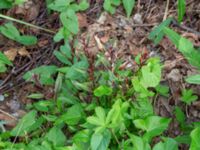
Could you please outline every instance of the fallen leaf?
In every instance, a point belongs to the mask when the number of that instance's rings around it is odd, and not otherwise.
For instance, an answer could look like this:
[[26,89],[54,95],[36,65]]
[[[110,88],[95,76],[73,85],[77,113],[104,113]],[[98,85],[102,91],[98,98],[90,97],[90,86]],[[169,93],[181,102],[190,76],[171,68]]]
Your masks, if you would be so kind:
[[103,45],[98,37],[98,36],[95,35],[94,37],[97,44],[97,46],[99,49],[100,50],[104,50],[104,46]]
[[10,61],[14,61],[17,55],[17,49],[16,48],[12,48],[8,50],[3,53],[7,56]]
[[77,15],[80,29],[81,28],[89,26],[88,25],[87,16],[86,15],[81,13],[77,13]]
[[30,53],[27,51],[25,47],[21,47],[23,48],[18,49],[18,54],[22,56],[26,56],[30,57]]

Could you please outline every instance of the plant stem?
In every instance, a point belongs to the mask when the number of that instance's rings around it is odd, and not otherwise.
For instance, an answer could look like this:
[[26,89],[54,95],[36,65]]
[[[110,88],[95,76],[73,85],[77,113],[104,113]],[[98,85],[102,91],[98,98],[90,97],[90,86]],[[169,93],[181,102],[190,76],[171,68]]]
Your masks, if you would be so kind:
[[0,18],[6,19],[12,21],[22,24],[27,25],[25,26],[30,26],[30,27],[45,31],[46,32],[53,34],[57,33],[51,30],[40,27],[26,22],[13,18],[2,14],[0,14]]

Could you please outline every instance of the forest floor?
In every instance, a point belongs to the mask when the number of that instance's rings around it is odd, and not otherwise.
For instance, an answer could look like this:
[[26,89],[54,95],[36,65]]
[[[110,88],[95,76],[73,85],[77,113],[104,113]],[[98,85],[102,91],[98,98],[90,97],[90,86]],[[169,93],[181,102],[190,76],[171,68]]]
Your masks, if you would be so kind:
[[[99,51],[104,52],[106,57],[114,62],[118,59],[124,60],[122,67],[135,67],[131,59],[133,55],[142,54],[144,59],[154,56],[160,56],[163,65],[162,78],[162,83],[169,86],[170,90],[170,95],[167,99],[158,95],[154,104],[154,109],[158,115],[168,117],[174,118],[173,106],[181,106],[187,115],[187,122],[200,121],[200,101],[196,101],[191,105],[187,107],[180,102],[181,92],[182,88],[189,88],[193,89],[194,93],[200,97],[200,87],[185,83],[184,78],[189,75],[194,74],[198,71],[190,65],[169,40],[165,38],[156,46],[148,38],[149,34],[154,27],[162,22],[165,17],[173,16],[177,17],[176,4],[175,0],[171,0],[169,4],[168,10],[166,10],[166,1],[160,0],[140,0],[134,9],[132,16],[128,20],[121,6],[113,16],[103,11],[103,4],[102,0],[91,0],[90,7],[87,11],[78,14],[80,30],[81,30],[77,36],[78,41],[82,44],[80,49],[84,46],[84,42],[89,37],[88,49],[90,54],[95,55]],[[4,120],[9,121],[17,118],[21,118],[26,112],[24,110],[25,106],[33,101],[26,97],[31,93],[39,91],[44,93],[47,98],[52,97],[52,93],[53,87],[46,87],[40,88],[24,81],[22,77],[24,73],[38,66],[53,64],[59,65],[59,64],[52,52],[60,46],[53,41],[53,35],[46,32],[15,23],[20,32],[31,35],[36,35],[38,39],[38,44],[30,47],[22,46],[0,35],[0,50],[13,61],[14,67],[6,73],[0,75],[0,120]],[[56,32],[60,26],[57,13],[48,14],[45,3],[39,0],[30,0],[25,6],[15,7],[7,11],[3,11],[4,14],[36,25],[41,26]],[[193,42],[195,46],[200,47],[200,19],[200,5],[199,0],[188,0],[186,15],[182,24],[172,24],[173,29]],[[174,121],[168,130],[168,135],[174,137],[180,133],[177,129],[178,124]],[[0,24],[5,24],[6,20],[0,19]],[[8,126],[11,127],[17,125],[13,123]]]

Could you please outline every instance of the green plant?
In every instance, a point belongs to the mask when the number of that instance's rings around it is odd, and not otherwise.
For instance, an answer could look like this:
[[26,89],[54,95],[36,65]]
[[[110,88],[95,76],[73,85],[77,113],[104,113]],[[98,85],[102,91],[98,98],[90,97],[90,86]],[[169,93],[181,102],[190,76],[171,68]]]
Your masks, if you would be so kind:
[[0,3],[0,9],[6,9],[10,8],[15,5],[19,5],[25,2],[27,0],[1,0]]
[[[165,34],[178,49],[188,61],[190,64],[194,66],[198,69],[200,69],[200,53],[193,45],[191,41],[183,37],[168,27],[171,22],[172,22],[172,18],[169,18],[166,20],[157,27],[150,33],[149,38],[149,39],[153,40],[155,44],[157,44],[161,41]],[[199,75],[193,75],[189,77],[185,80],[189,83],[196,84],[200,84]]]
[[0,26],[0,33],[7,37],[8,38],[20,43],[27,46],[36,44],[37,42],[37,38],[33,36],[21,35],[20,34],[16,27],[11,23],[8,23],[2,26]]
[[11,61],[1,52],[0,53],[0,73],[2,73],[6,71],[7,69],[6,65],[11,66],[13,65]]
[[122,3],[127,15],[127,17],[130,17],[132,13],[132,11],[135,5],[135,0],[105,0],[104,3],[103,7],[104,7],[105,10],[112,14],[114,14],[116,10],[115,6],[116,7],[118,6]]
[[63,39],[66,40],[71,39],[73,35],[75,35],[78,33],[79,29],[78,19],[75,12],[80,11],[86,10],[89,6],[89,2],[88,4],[87,0],[83,0],[78,4],[74,1],[76,0],[56,0],[58,1],[48,2],[48,7],[51,11],[52,10],[56,11],[60,13],[60,20],[63,26],[64,27],[61,27],[56,35],[55,34],[54,41],[57,42],[58,42]]
[[182,91],[182,95],[181,100],[188,105],[189,105],[193,102],[197,100],[199,98],[195,95],[193,95],[193,93],[192,89],[186,90],[188,89],[186,89]]

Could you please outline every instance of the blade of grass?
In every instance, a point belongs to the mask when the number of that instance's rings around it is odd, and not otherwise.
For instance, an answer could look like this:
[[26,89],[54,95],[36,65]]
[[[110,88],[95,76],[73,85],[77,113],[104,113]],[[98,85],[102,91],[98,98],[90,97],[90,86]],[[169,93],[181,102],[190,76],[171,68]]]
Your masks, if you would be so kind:
[[19,23],[24,25],[29,26],[33,28],[34,28],[45,31],[46,32],[53,34],[57,33],[51,30],[40,27],[26,22],[13,18],[2,14],[0,14],[0,18],[6,19],[12,21]]

